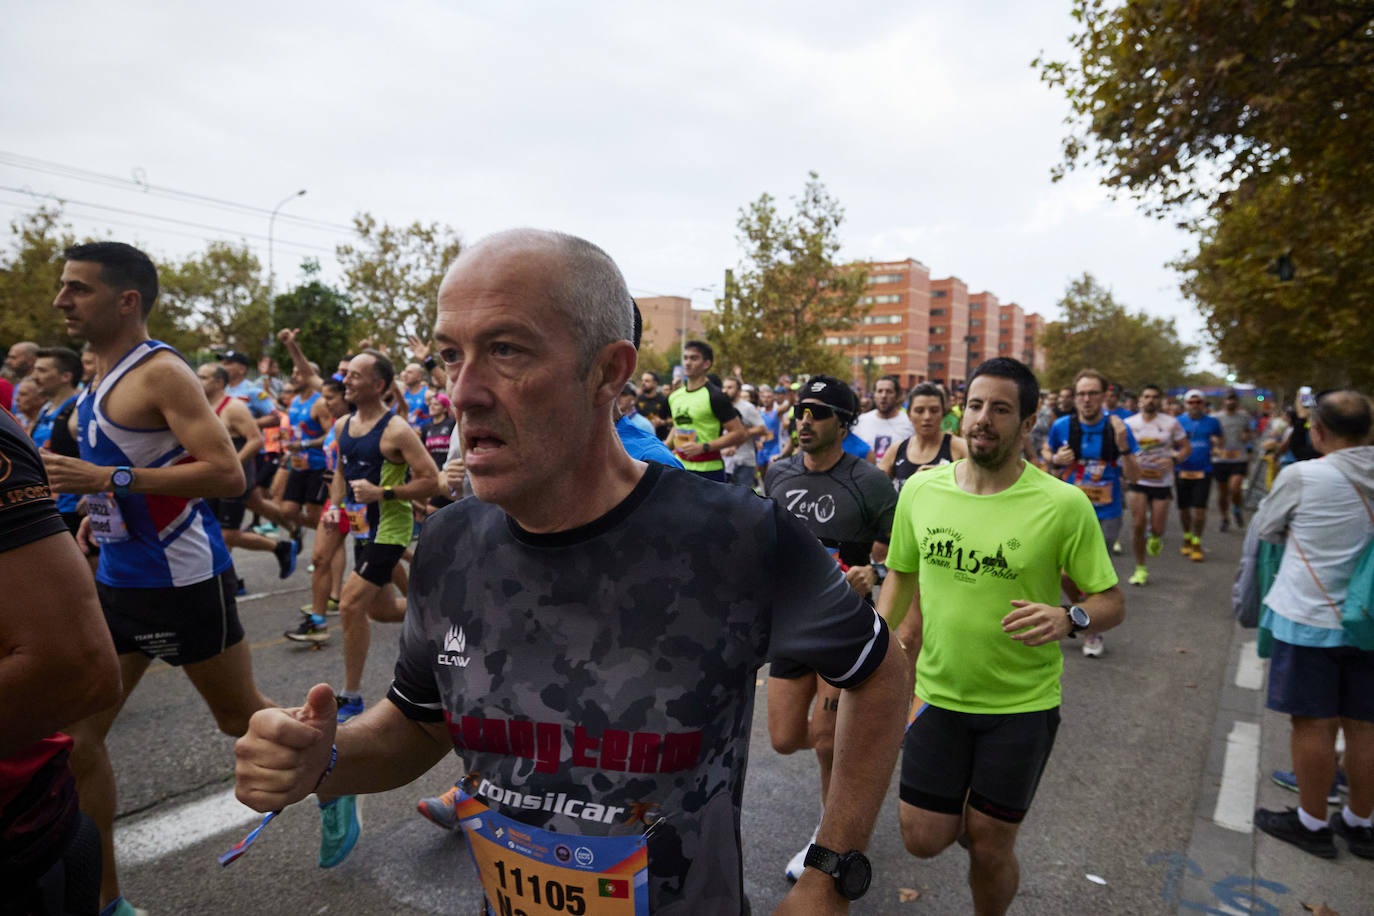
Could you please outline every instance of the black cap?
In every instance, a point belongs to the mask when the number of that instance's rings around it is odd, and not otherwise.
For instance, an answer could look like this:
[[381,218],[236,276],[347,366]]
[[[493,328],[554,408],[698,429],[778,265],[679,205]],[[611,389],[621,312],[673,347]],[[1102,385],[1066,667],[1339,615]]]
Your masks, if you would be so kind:
[[798,394],[799,401],[815,400],[848,413],[851,420],[857,415],[859,405],[856,396],[850,387],[837,379],[826,375],[815,375],[804,384]]
[[218,359],[222,362],[237,362],[246,367],[252,366],[251,360],[247,355],[235,350],[229,350],[218,355]]

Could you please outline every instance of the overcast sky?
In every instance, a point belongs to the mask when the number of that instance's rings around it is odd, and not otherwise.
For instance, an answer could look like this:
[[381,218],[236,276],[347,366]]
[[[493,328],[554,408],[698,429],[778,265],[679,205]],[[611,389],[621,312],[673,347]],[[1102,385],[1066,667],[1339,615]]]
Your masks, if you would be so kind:
[[[92,182],[41,170],[55,164],[266,209],[303,187],[309,193],[284,205],[275,227],[278,286],[294,282],[301,256],[319,256],[331,272],[332,250],[356,211],[396,225],[416,220],[448,223],[468,241],[516,224],[555,228],[588,237],[616,257],[636,295],[685,295],[704,307],[719,293],[722,271],[740,260],[735,223],[741,206],[766,191],[787,203],[814,169],[845,209],[844,255],[864,259],[917,258],[937,277],[952,275],[1051,319],[1069,278],[1090,270],[1132,308],[1175,318],[1186,339],[1199,340],[1201,324],[1165,263],[1193,245],[1187,235],[1107,196],[1090,174],[1051,184],[1067,111],[1063,96],[1043,86],[1028,64],[1042,49],[1063,57],[1072,24],[1066,1],[830,4],[463,3],[455,2],[165,4],[127,2],[6,3],[0,40],[0,215],[6,222],[48,194],[65,199],[67,216],[79,232],[111,231],[162,256],[190,254],[210,238],[245,239],[267,260],[268,217],[145,193],[132,184]],[[296,224],[289,215],[334,225]]]

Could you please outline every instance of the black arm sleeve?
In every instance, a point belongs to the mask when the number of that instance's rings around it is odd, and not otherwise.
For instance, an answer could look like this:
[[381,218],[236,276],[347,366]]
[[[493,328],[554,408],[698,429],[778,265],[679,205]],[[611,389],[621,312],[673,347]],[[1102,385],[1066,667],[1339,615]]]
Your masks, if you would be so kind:
[[710,405],[712,412],[723,426],[731,420],[739,417],[738,412],[733,404],[720,388],[708,383],[708,389]]
[[68,531],[52,497],[39,453],[23,428],[8,410],[0,406],[0,553],[13,550],[43,538]]
[[880,617],[848,585],[837,563],[806,528],[784,509],[775,505],[773,515],[777,533],[777,549],[768,580],[774,593],[768,654],[769,659],[784,659],[814,669],[832,685],[843,688],[857,686],[875,671],[886,654],[888,631]]

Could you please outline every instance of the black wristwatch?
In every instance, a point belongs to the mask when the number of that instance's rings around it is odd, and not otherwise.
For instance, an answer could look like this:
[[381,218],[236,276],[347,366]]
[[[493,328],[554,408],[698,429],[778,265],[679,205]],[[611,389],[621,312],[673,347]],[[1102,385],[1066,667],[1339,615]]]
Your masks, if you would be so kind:
[[1069,638],[1076,638],[1077,634],[1090,626],[1090,617],[1084,609],[1077,605],[1063,605],[1064,609],[1070,621],[1071,627],[1069,633],[1067,634]]
[[382,493],[382,498],[385,500],[396,500],[397,495],[392,487],[388,486],[383,488]]
[[431,355],[426,357],[422,364],[426,370],[432,371],[437,365],[437,361],[434,356]]
[[856,900],[863,896],[870,886],[872,874],[871,864],[861,851],[854,850],[841,854],[814,843],[809,846],[803,866],[815,868],[833,877],[837,892],[850,901]]
[[113,494],[122,498],[129,495],[134,476],[129,466],[119,466],[112,472],[110,480]]

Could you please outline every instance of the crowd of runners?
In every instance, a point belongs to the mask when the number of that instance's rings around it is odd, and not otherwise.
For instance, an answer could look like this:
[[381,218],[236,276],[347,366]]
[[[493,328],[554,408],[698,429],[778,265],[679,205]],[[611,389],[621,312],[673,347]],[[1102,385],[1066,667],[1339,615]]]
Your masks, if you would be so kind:
[[[443,829],[464,831],[493,913],[543,904],[567,912],[746,913],[738,834],[756,671],[767,663],[767,727],[774,752],[815,751],[818,768],[817,826],[780,869],[796,884],[779,912],[842,912],[870,883],[864,848],[893,772],[899,777],[901,837],[916,858],[966,846],[974,912],[1003,913],[1017,892],[1016,836],[1056,741],[1064,643],[1097,658],[1127,608],[1110,555],[1132,551],[1131,587],[1146,588],[1176,502],[1182,557],[1202,564],[1209,533],[1238,529],[1286,464],[1313,459],[1333,422],[1306,391],[1287,410],[1148,385],[1129,393],[1086,366],[1056,394],[1014,359],[984,361],[960,387],[883,377],[867,393],[824,373],[765,379],[718,371],[710,343],[686,341],[680,378],[636,370],[640,317],[614,262],[596,246],[571,236],[517,229],[469,247],[444,277],[432,337],[394,348],[363,340],[348,354],[318,352],[293,328],[276,332],[293,363],[288,376],[237,350],[196,366],[146,332],[159,281],[149,257],[128,245],[101,241],[68,249],[55,305],[81,349],[10,345],[0,410],[0,562],[62,584],[58,615],[7,606],[0,681],[35,712],[22,728],[6,716],[0,775],[0,885],[18,889],[0,913],[139,913],[120,893],[114,846],[117,777],[104,743],[122,706],[154,659],[182,668],[236,748],[238,798],[265,813],[315,795],[321,823],[320,867],[338,866],[362,841],[356,796],[406,785],[455,753],[435,777],[446,790],[418,801],[418,812]],[[283,580],[308,565],[311,599],[284,628],[287,640],[340,648],[335,685],[304,685],[286,708],[258,691],[235,600],[250,588],[234,569],[234,550],[272,553]],[[1374,856],[1372,758],[1360,757],[1339,831],[1357,855]],[[362,695],[373,621],[403,627],[388,694]],[[1341,706],[1346,732],[1363,734],[1374,714]],[[527,886],[520,869],[550,877]],[[529,843],[496,842],[509,829]]]

